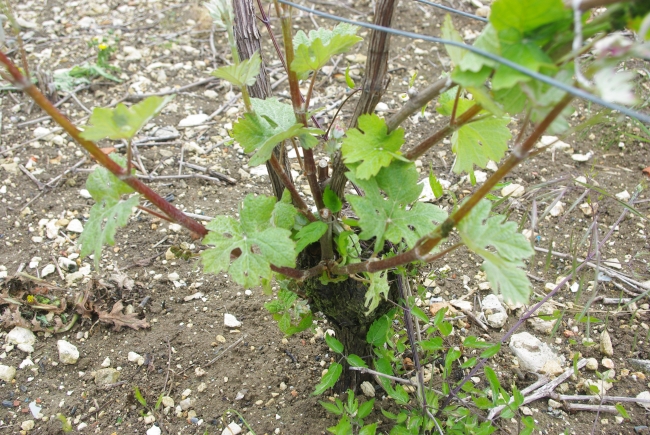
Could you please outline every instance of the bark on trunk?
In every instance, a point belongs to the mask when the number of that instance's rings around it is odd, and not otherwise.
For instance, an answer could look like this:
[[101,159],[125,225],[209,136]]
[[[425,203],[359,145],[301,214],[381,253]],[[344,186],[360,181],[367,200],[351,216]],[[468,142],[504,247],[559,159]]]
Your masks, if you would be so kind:
[[[304,283],[302,287],[309,300],[312,311],[316,312],[320,311],[325,315],[335,331],[337,339],[343,344],[345,354],[354,354],[367,360],[367,357],[372,355],[372,348],[366,343],[367,331],[374,321],[389,311],[394,305],[386,301],[382,301],[376,310],[366,316],[365,295],[368,287],[362,282],[351,279],[341,282],[333,282],[323,285],[318,278],[314,278]],[[356,391],[364,380],[370,380],[369,375],[363,375],[359,372],[350,370],[346,360],[342,360],[343,372],[335,387],[336,393],[342,393],[349,389]],[[395,278],[389,273],[390,291],[388,296],[390,300],[397,300],[397,288],[394,282]],[[304,254],[299,260],[300,265],[311,267],[319,261],[316,256],[309,258]]]
[[[363,114],[372,113],[385,92],[389,82],[389,77],[387,71],[390,47],[390,34],[372,29],[369,44],[365,72],[365,76],[362,85],[362,93],[348,127],[351,128],[356,126],[358,117]],[[330,188],[342,199],[347,180],[344,174],[346,172],[341,153],[339,152],[335,155]],[[396,2],[395,0],[377,0],[374,24],[390,28]]]
[[[250,58],[256,51],[262,56],[260,40],[260,34],[256,24],[256,19],[254,6],[252,0],[233,0],[233,6],[235,17],[235,24],[234,29],[239,55],[242,60]],[[252,86],[248,86],[248,91],[251,97],[265,99],[271,95],[271,91],[270,82],[266,70],[264,59],[262,58],[262,63],[256,83]],[[280,199],[284,190],[284,186],[280,179],[267,161],[266,166],[275,196]],[[284,143],[275,147],[274,152],[278,160],[285,169],[286,173],[291,177],[290,168],[290,163]]]

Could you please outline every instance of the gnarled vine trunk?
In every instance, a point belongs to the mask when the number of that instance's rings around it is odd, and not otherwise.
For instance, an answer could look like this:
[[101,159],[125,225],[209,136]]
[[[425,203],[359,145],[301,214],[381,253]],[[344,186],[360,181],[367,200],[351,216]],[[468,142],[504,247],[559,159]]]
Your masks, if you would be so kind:
[[[269,78],[267,74],[264,60],[262,54],[260,40],[260,34],[256,24],[255,8],[252,0],[233,0],[233,7],[235,18],[234,32],[239,54],[242,60],[250,58],[257,51],[262,59],[262,64],[256,82],[253,86],[246,86],[251,97],[265,99],[271,95],[271,90]],[[274,194],[279,200],[284,190],[284,186],[279,177],[272,168],[268,161],[266,165]],[[274,153],[285,169],[285,171],[291,178],[290,164],[284,144],[280,144],[274,148]]]

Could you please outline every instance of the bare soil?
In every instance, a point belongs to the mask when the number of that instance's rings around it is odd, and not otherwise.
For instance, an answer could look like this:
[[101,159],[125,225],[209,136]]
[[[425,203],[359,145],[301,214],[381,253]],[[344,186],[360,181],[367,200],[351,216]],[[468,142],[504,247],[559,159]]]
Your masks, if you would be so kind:
[[[115,329],[94,319],[79,321],[70,331],[54,335],[40,332],[31,359],[35,364],[18,370],[14,381],[0,384],[0,426],[4,433],[20,433],[23,421],[36,420],[30,433],[53,434],[62,432],[57,412],[72,418],[74,431],[104,434],[144,433],[152,426],[143,419],[144,408],[133,394],[137,386],[151,409],[163,392],[179,404],[188,388],[192,406],[177,416],[173,407],[167,414],[156,410],[155,417],[164,434],[220,434],[225,423],[235,421],[244,426],[235,409],[256,434],[317,434],[336,423],[311,394],[331,356],[325,343],[309,330],[285,340],[263,305],[274,298],[255,288],[249,297],[225,275],[204,275],[198,259],[165,259],[169,247],[182,245],[195,254],[202,246],[189,235],[148,214],[140,214],[118,233],[115,247],[106,248],[98,272],[87,257],[75,259],[78,266],[90,265],[93,274],[69,284],[56,272],[46,277],[51,295],[68,299],[90,288],[95,303],[109,309],[119,300],[151,325],[148,329]],[[98,78],[60,106],[70,119],[84,123],[87,108],[109,105],[131,94],[184,86],[209,77],[209,72],[229,57],[224,35],[217,32],[214,52],[210,45],[210,19],[198,3],[146,2],[49,1],[44,3],[27,1],[15,6],[19,16],[38,25],[25,40],[31,69],[43,82],[55,70],[94,60],[95,51],[86,44],[96,35],[119,39],[111,64],[121,67],[121,84]],[[66,137],[62,144],[33,139],[36,127],[54,128],[49,120],[34,122],[44,114],[19,92],[1,92],[0,181],[0,262],[10,279],[18,269],[37,277],[45,265],[78,252],[75,241],[78,235],[63,226],[55,239],[47,238],[41,219],[86,220],[93,202],[79,194],[94,163],[88,158],[77,168],[42,190],[12,163],[24,165],[44,185],[77,163],[85,154]],[[533,235],[535,246],[584,257],[591,241],[585,234],[595,227],[601,239],[623,210],[616,199],[592,189],[576,204],[597,203],[596,222],[572,205],[586,190],[572,179],[585,176],[611,195],[646,184],[640,169],[650,165],[650,138],[640,141],[628,135],[644,136],[632,121],[605,117],[604,122],[564,139],[578,153],[593,151],[594,157],[586,163],[575,162],[568,153],[542,153],[530,159],[506,180],[526,186],[526,196],[504,202],[500,209],[527,229],[560,194],[565,213],[539,219]],[[250,176],[247,160],[235,147],[222,145],[242,103],[232,99],[234,91],[216,80],[180,91],[170,108],[145,129],[153,132],[156,126],[174,126],[189,114],[221,112],[204,127],[179,129],[181,137],[163,145],[138,147],[144,167],[158,176],[178,175],[181,160],[219,171],[236,179],[235,185],[207,179],[152,179],[150,186],[164,195],[173,195],[173,204],[188,212],[208,216],[237,213],[237,203],[248,193],[271,194],[267,176]],[[640,300],[635,313],[596,301],[589,310],[595,319],[589,326],[572,320],[595,294],[586,290],[577,295],[566,288],[555,297],[553,306],[564,314],[552,336],[524,327],[571,361],[574,352],[602,361],[597,338],[606,327],[613,341],[616,381],[608,395],[633,397],[650,388],[648,376],[629,364],[628,358],[650,359],[648,299]],[[650,424],[647,411],[634,403],[623,404],[632,417],[619,424],[613,415],[550,409],[546,398],[528,405],[542,434],[630,434]],[[413,71],[418,71],[418,88],[436,79],[450,67],[444,48],[393,37],[392,81],[385,99],[390,111],[398,108]],[[628,213],[600,254],[602,259],[618,258],[624,273],[640,282],[649,280],[647,221]],[[445,301],[476,291],[470,300],[490,293],[478,290],[480,263],[465,251],[459,251],[423,272],[420,281],[431,271]],[[326,106],[346,96],[341,74],[350,63],[353,75],[360,75],[365,45],[359,46],[356,57],[341,57],[333,70],[317,83],[315,106]],[[545,285],[571,273],[572,260],[538,252],[529,264],[536,300],[546,292]],[[438,36],[443,13],[418,4],[402,2],[394,27]],[[454,159],[446,143],[423,156],[423,179],[429,167],[456,186],[459,199],[474,189],[449,171]],[[522,389],[535,379],[515,367],[507,345],[491,363],[505,387],[515,383]],[[368,1],[351,3],[307,2],[316,8],[365,21],[372,17]],[[426,119],[406,122],[408,144],[413,144],[444,123],[430,108]],[[106,358],[121,374],[117,385],[97,387],[93,376]],[[618,298],[636,290],[618,280],[598,283],[597,296]],[[58,363],[57,342],[61,338],[76,345],[81,355],[75,366]],[[391,425],[378,408],[393,408],[378,387],[377,408],[368,421],[380,421],[380,433],[389,433]],[[267,36],[263,33],[272,83],[284,77]],[[16,349],[0,353],[0,364],[18,367],[28,355]],[[294,24],[306,30],[333,23],[300,13]],[[582,378],[597,379],[596,372],[580,371],[580,379],[567,380],[565,394],[577,394]],[[578,102],[572,126],[595,115],[597,109]],[[650,218],[650,208],[645,190],[637,197],[636,211]],[[477,24],[464,18],[454,18],[462,34],[479,31]],[[503,330],[492,330],[487,337],[495,343],[518,318],[513,311]],[[496,420],[497,433],[517,433],[517,422]],[[235,330],[224,327],[224,313],[233,314],[243,325]],[[45,418],[34,419],[27,406],[36,400]],[[146,357],[142,366],[127,360],[129,351]],[[596,344],[588,348],[581,343],[588,329]],[[126,60],[130,52],[132,46],[143,54],[141,60]],[[471,321],[466,325],[468,334],[485,334]],[[578,278],[593,282],[595,271],[589,268]],[[89,28],[80,26],[83,16],[95,21]],[[449,207],[453,199],[447,195],[438,203]],[[28,267],[35,257],[42,258],[37,268]],[[182,174],[197,174],[194,170],[182,166]],[[319,317],[318,328],[327,329],[327,323]],[[188,301],[184,298],[199,292],[203,295]],[[5,332],[13,327],[5,316]],[[447,344],[459,345],[457,336]]]

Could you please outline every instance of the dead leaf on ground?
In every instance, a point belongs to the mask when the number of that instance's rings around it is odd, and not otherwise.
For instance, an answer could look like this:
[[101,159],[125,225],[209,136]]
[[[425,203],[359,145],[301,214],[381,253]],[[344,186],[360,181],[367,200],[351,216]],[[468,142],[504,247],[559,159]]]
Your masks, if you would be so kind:
[[123,305],[121,301],[117,301],[114,305],[110,313],[106,311],[96,310],[100,321],[106,323],[113,324],[115,331],[120,331],[122,327],[129,327],[136,330],[143,328],[149,328],[150,326],[148,322],[144,319],[138,319],[138,313],[132,313],[128,314],[122,313]]
[[650,176],[650,167],[646,167],[646,168],[641,171],[645,174],[645,175]]
[[452,305],[447,302],[435,302],[430,305],[429,309],[431,314],[434,315],[439,311],[444,308],[448,308],[447,309],[446,315],[453,313],[456,313],[457,311]]

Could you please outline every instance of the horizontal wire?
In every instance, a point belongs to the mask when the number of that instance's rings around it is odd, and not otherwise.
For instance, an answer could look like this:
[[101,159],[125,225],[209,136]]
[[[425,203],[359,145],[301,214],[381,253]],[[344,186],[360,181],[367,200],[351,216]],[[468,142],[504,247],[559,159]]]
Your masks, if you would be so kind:
[[565,84],[547,76],[538,73],[502,57],[488,52],[470,45],[446,39],[380,26],[375,24],[357,21],[330,14],[306,7],[287,0],[278,0],[279,2],[303,11],[336,21],[342,22],[362,27],[385,32],[413,39],[420,39],[425,41],[444,44],[465,49],[476,54],[502,64],[537,80],[555,87],[575,96],[614,110],[645,123],[650,123],[650,116],[638,112],[620,105],[608,102],[603,99],[581,89]]
[[455,9],[450,7],[435,3],[425,0],[414,0],[417,2],[421,3],[440,9],[459,15],[479,21],[488,22],[487,18],[480,17],[476,15]]

